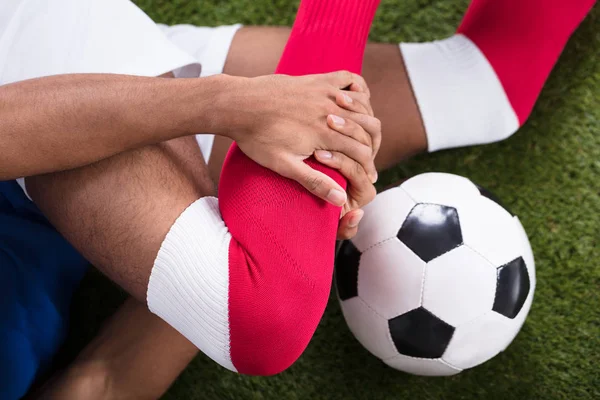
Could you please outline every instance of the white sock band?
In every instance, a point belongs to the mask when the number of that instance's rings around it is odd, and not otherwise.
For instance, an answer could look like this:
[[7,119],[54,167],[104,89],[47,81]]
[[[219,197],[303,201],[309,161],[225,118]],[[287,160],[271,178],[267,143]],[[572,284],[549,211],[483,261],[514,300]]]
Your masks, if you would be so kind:
[[147,300],[150,311],[160,317],[183,335],[208,356],[225,368],[236,371],[230,357],[230,333],[228,305],[229,281],[228,253],[231,236],[221,217],[217,199],[213,197],[206,197],[198,200],[188,207],[174,223],[161,246],[151,273],[147,296]]
[[400,47],[411,83],[421,114],[427,135],[429,152],[449,148],[488,143],[503,140],[515,132],[519,126],[518,118],[493,68],[484,55],[472,41],[462,34],[456,34],[446,40],[424,43],[401,43]]

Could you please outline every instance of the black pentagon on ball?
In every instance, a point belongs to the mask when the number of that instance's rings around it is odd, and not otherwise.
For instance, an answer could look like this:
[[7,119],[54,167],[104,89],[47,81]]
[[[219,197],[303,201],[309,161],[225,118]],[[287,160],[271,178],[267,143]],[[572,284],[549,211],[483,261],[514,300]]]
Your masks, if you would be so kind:
[[498,268],[497,273],[497,285],[495,299],[493,306],[493,310],[507,317],[512,319],[517,316],[526,300],[530,290],[530,281],[526,265],[522,257],[520,257]]
[[428,262],[441,255],[461,245],[463,241],[458,214],[456,208],[441,205],[421,203],[413,207],[403,224],[397,235],[398,239],[411,249],[416,255],[420,257],[423,261]]
[[358,282],[358,273],[360,258],[361,254],[351,241],[347,240],[342,243],[336,256],[335,265],[335,277],[338,293],[341,300],[345,300],[358,296],[358,290],[357,286]]
[[401,354],[413,357],[430,359],[439,358],[443,355],[453,335],[455,328],[437,317],[423,307],[419,307],[399,316],[389,320],[388,324],[391,336],[397,351]]
[[513,216],[515,216],[515,214],[493,193],[487,189],[476,184],[475,185],[478,189],[481,195],[482,196],[487,198],[491,200],[497,204]]

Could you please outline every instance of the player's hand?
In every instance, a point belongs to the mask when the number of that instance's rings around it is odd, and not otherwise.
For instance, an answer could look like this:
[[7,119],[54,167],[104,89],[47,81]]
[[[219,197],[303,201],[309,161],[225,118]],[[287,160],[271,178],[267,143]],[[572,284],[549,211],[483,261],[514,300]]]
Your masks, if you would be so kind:
[[376,195],[376,190],[363,167],[355,161],[340,153],[320,150],[315,153],[315,158],[320,162],[327,166],[340,171],[348,180],[348,189],[347,187],[348,200],[342,207],[341,217],[338,230],[338,239],[349,239],[356,235],[358,229],[358,225],[363,215],[362,207],[372,201]]
[[[373,200],[376,195],[376,191],[366,171],[357,163],[342,154],[331,152],[316,151],[315,158],[322,163],[341,172],[348,180],[348,186],[347,190],[348,200],[342,208],[338,232],[338,239],[349,239],[355,236],[358,229],[358,225],[364,214],[361,208]],[[350,87],[350,92],[340,92],[336,98],[336,103],[341,107],[358,113],[358,120],[353,120],[354,123],[360,122],[361,115],[368,115],[373,116],[373,110],[370,103],[370,93],[367,86],[356,83]],[[370,145],[373,149],[373,159],[380,147],[381,142],[380,125],[376,134],[369,134],[365,131],[355,130],[357,140]],[[349,129],[346,127],[337,127],[328,121],[333,129]]]
[[[360,76],[343,71],[334,73],[296,77],[273,75],[254,78],[231,78],[231,88],[224,93],[223,107],[227,107],[229,119],[221,124],[228,129],[226,135],[235,140],[242,151],[257,163],[299,183],[315,195],[335,205],[354,208],[358,202],[352,199],[352,189],[347,193],[329,176],[310,167],[304,161],[318,150],[326,150],[343,157],[345,165],[351,160],[362,168],[371,184],[378,178],[374,164],[374,154],[381,140],[380,121],[373,117],[365,92],[348,92],[353,100],[351,105],[345,104],[344,88],[366,88],[366,84]],[[339,169],[349,180],[348,169]]]

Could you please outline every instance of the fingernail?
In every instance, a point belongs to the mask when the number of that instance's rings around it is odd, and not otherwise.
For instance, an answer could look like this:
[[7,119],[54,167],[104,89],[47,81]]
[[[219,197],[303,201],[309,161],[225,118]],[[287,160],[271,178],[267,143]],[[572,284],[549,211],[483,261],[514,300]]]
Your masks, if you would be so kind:
[[354,228],[358,226],[364,215],[364,211],[360,210],[358,210],[355,214],[350,220],[348,224],[348,225],[350,228]]
[[373,176],[371,178],[373,184],[377,182],[378,178],[378,174],[376,171]]
[[327,195],[327,199],[332,203],[338,206],[342,206],[345,204],[346,200],[346,193],[336,189],[331,189]]
[[350,104],[353,103],[353,99],[348,95],[344,93],[343,95],[344,99],[345,102]]
[[316,149],[315,154],[317,157],[317,158],[326,159],[331,159],[332,157],[332,153],[328,151],[324,150],[317,150]]
[[335,125],[342,126],[345,124],[345,120],[342,118],[338,116],[332,114],[331,117],[332,121]]

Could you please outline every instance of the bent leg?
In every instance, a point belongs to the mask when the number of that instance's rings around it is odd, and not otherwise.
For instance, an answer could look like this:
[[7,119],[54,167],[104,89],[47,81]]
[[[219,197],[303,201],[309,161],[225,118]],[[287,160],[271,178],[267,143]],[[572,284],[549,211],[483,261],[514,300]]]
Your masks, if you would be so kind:
[[79,252],[96,267],[140,301],[145,302],[149,276],[162,241],[178,216],[196,199],[216,193],[214,185],[208,175],[207,169],[194,138],[187,137],[126,152],[83,168],[28,178],[27,188],[34,201],[50,221]]
[[[563,7],[551,7],[555,14],[539,11],[549,7],[544,1],[512,2],[474,0],[458,30],[459,34],[446,40],[430,43],[402,44],[402,54],[397,44],[368,44],[364,56],[363,75],[370,87],[375,115],[382,121],[383,132],[382,145],[376,160],[378,170],[386,169],[410,156],[423,151],[487,143],[505,139],[514,133],[527,119],[548,76],[570,36],[594,5],[594,0],[574,1]],[[237,33],[231,44],[223,73],[250,77],[273,73],[290,32],[290,28],[258,27],[245,27]],[[211,174],[216,181],[230,141],[217,137],[210,164]],[[535,63],[529,62],[527,57],[514,57],[521,53],[529,55]],[[505,63],[513,59],[523,62]]]
[[148,281],[160,245],[176,219],[188,205],[201,197],[214,194],[214,185],[208,176],[207,168],[194,138],[188,137],[123,153],[95,164],[74,170],[27,178],[27,189],[36,203],[56,228],[92,263],[136,298],[128,300],[106,324],[98,336],[87,346],[74,363],[44,386],[39,394],[43,397],[88,399],[130,396],[134,398],[159,398],[197,353],[197,347],[162,320],[148,310],[145,304]]
[[[27,187],[32,197],[51,222],[84,257],[140,301],[148,304],[152,312],[168,322],[207,355],[229,369],[258,374],[273,374],[281,371],[297,358],[298,347],[304,343],[297,340],[299,325],[306,324],[300,316],[314,309],[324,307],[321,297],[313,300],[314,284],[289,266],[266,265],[246,258],[235,263],[236,268],[229,269],[230,246],[239,248],[222,221],[214,198],[202,198],[216,192],[194,137],[188,137],[127,152],[86,167],[27,179]],[[230,295],[235,291],[237,297],[255,291],[276,293],[273,306],[269,309],[250,302],[229,303]],[[268,351],[258,351],[251,337],[264,336],[264,332],[269,332]],[[240,325],[234,316],[242,316],[253,321],[251,325]],[[301,306],[283,307],[286,299],[301,302]],[[236,356],[252,368],[240,369],[236,365]],[[230,281],[234,287],[243,289],[229,291]],[[247,254],[243,248],[233,254]],[[245,349],[234,354],[233,349]]]

